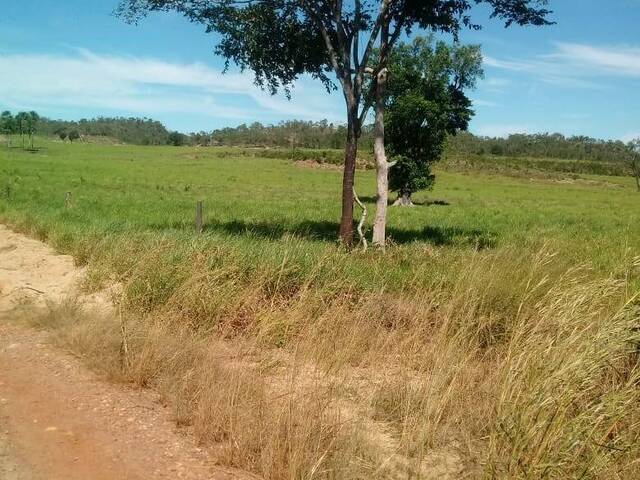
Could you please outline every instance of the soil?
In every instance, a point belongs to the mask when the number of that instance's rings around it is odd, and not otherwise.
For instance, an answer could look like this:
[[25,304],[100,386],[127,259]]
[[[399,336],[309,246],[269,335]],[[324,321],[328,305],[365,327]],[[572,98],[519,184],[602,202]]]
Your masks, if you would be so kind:
[[[21,306],[58,302],[75,293],[84,271],[74,266],[72,257],[59,255],[42,243],[13,232],[0,224],[0,480],[62,480],[233,479],[257,478],[252,475],[218,466],[210,452],[200,447],[189,434],[176,426],[170,412],[153,392],[107,383],[85,368],[77,358],[52,346],[46,333],[29,328],[15,321]],[[103,309],[108,301],[98,295],[84,299]]]

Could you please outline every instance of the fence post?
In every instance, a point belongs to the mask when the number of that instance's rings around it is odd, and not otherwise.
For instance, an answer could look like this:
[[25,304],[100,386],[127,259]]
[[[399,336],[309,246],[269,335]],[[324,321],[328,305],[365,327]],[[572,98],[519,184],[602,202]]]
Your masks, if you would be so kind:
[[202,233],[203,229],[203,201],[197,201],[196,206],[195,222],[196,232],[198,233]]

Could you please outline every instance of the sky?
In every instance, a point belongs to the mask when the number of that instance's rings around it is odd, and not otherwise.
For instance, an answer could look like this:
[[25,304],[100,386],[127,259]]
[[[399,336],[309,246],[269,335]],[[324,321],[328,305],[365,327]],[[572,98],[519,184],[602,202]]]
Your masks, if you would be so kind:
[[[186,132],[203,131],[257,121],[268,124],[290,119],[321,120],[344,124],[344,101],[339,93],[328,94],[321,84],[309,78],[300,78],[289,101],[284,95],[271,96],[254,85],[252,74],[233,68],[223,74],[224,60],[214,55],[216,36],[204,33],[203,28],[173,14],[153,14],[134,27],[111,15],[118,0],[0,0],[0,110],[35,110],[48,117],[72,120],[100,116],[146,116],[162,121],[168,128]],[[485,77],[471,93],[476,113],[469,129],[475,134],[500,137],[513,133],[553,132],[627,141],[640,136],[640,0],[550,0],[555,25],[544,27],[509,27],[489,18],[483,9],[474,10],[474,20],[485,25],[481,31],[464,31],[460,41],[482,45]]]

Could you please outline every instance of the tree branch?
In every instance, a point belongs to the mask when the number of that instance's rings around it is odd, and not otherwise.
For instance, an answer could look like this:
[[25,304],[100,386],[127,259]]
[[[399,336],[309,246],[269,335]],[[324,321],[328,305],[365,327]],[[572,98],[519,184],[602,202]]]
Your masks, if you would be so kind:
[[366,251],[368,247],[368,243],[364,234],[363,229],[364,224],[366,220],[367,214],[367,210],[365,205],[361,201],[358,196],[354,186],[353,191],[353,197],[355,201],[362,210],[362,214],[361,218],[357,227],[357,231],[360,238],[360,242],[362,243],[363,247],[363,251]]

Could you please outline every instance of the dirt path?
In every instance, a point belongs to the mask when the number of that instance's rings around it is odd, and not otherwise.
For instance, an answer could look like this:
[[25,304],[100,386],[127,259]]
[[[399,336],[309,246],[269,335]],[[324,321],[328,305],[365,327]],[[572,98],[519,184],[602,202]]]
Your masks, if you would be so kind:
[[28,300],[37,304],[49,300],[58,302],[73,292],[83,272],[75,267],[70,257],[57,255],[46,245],[17,234],[0,225],[0,480],[55,480],[230,479],[255,477],[215,466],[210,455],[195,444],[191,437],[176,428],[167,409],[163,408],[152,392],[129,389],[103,382],[83,367],[77,359],[50,346],[44,333],[21,327],[11,321],[16,307]]

